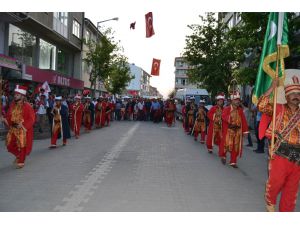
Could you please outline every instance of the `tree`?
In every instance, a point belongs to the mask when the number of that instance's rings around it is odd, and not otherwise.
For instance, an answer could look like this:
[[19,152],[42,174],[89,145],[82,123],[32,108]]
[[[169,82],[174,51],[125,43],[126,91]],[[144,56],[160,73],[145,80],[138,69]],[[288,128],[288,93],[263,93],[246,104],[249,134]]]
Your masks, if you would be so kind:
[[187,72],[191,83],[200,83],[205,88],[214,96],[215,96],[217,92],[222,91],[227,92],[227,88],[232,78],[233,78],[232,73],[235,66],[235,54],[231,50],[231,45],[227,44],[226,25],[216,18],[216,13],[207,13],[205,17],[199,16],[203,25],[189,25],[188,27],[193,30],[193,34],[186,37],[186,46],[183,55],[185,59],[192,68]]
[[[242,22],[236,26],[230,29],[220,21],[216,19],[215,13],[207,13],[205,17],[200,16],[203,25],[188,25],[193,30],[193,34],[187,37],[185,50],[183,54],[187,62],[192,68],[188,74],[191,82],[196,83],[201,83],[203,87],[207,89],[214,96],[217,91],[222,91],[227,92],[227,88],[231,80],[235,78],[240,85],[254,85],[260,60],[261,51],[266,30],[269,13],[265,12],[255,13],[246,13],[241,13]],[[294,13],[288,13],[289,23],[289,44],[291,55],[299,55],[300,52],[299,41],[295,35],[295,32],[300,29],[300,18],[294,18]],[[286,59],[287,64],[292,60],[292,56]]]
[[111,38],[112,33],[111,29],[107,29],[99,38],[95,43],[92,39],[87,42],[88,49],[89,49],[84,60],[87,64],[88,67],[91,67],[90,76],[91,88],[96,86],[97,81],[107,82],[106,81],[113,68],[112,64],[115,60],[118,55],[117,53],[119,49],[118,44],[114,40],[112,36]]
[[113,94],[121,94],[124,90],[129,82],[135,77],[130,74],[130,69],[127,62],[127,58],[126,57],[122,55],[118,55],[115,59],[116,60],[112,63],[112,67],[108,77],[107,78],[104,84],[107,90]]

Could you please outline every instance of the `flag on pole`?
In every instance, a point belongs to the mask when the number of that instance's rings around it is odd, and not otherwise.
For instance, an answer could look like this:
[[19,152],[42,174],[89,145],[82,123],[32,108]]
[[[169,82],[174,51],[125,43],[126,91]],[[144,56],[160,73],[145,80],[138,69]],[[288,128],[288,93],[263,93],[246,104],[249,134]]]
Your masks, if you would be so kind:
[[287,14],[282,12],[270,12],[269,18],[265,36],[264,43],[260,60],[260,63],[257,76],[253,94],[252,99],[253,103],[257,104],[259,97],[264,94],[271,85],[272,81],[276,75],[277,51],[277,46],[280,45],[280,49],[279,61],[279,71],[278,75],[281,79],[280,80],[280,85],[283,85],[284,77],[284,61],[283,59],[289,56],[288,37],[288,27]]
[[146,27],[146,38],[148,38],[154,35],[155,33],[154,34],[153,21],[153,17],[152,12],[150,12],[145,15]]
[[151,75],[158,76],[159,76],[160,64],[161,60],[153,58],[152,66],[151,71]]

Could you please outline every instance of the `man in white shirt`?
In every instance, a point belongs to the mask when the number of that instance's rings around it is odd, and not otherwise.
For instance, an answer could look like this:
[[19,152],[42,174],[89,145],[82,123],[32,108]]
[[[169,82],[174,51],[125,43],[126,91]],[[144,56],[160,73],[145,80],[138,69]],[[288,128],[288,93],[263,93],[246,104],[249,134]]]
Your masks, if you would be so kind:
[[43,132],[43,128],[45,128],[47,121],[47,109],[49,106],[47,99],[46,101],[46,96],[43,94],[42,94],[37,98],[36,103],[37,113],[36,111],[37,117],[37,123],[39,130],[40,134],[41,133]]
[[144,103],[141,98],[140,100],[139,98],[139,101],[137,105],[138,109],[138,120],[142,121],[143,119],[144,121],[144,110],[143,112],[144,107]]

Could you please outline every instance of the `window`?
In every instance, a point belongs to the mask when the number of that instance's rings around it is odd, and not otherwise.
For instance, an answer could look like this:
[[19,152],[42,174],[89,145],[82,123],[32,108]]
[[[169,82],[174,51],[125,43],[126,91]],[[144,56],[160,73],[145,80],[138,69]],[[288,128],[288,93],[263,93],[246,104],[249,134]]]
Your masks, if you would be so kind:
[[228,22],[228,28],[231,29],[234,25],[234,20],[232,16]]
[[64,51],[59,49],[57,53],[57,71],[62,72],[60,73],[66,74],[69,72],[67,71],[68,65],[68,54]]
[[73,33],[72,31],[73,35],[74,35],[79,38],[80,38],[80,24],[75,20],[73,20]]
[[181,79],[182,85],[186,85],[186,79],[182,79],[182,81]]
[[60,34],[66,38],[68,38],[68,12],[54,12],[53,15],[53,29]]
[[237,12],[235,15],[236,19],[234,20],[236,20],[235,23],[238,24],[241,20],[241,13]]
[[91,37],[91,35],[89,31],[86,31],[85,37],[86,43],[90,41]]
[[50,69],[55,70],[56,52],[56,46],[53,45],[41,39],[40,40],[40,49],[39,64],[39,68],[42,69]]
[[28,32],[24,31],[17,27],[11,24],[9,24],[9,41],[8,45],[9,51],[9,56],[13,57],[28,65],[34,66],[34,61],[36,58],[35,54],[36,44],[36,37]]

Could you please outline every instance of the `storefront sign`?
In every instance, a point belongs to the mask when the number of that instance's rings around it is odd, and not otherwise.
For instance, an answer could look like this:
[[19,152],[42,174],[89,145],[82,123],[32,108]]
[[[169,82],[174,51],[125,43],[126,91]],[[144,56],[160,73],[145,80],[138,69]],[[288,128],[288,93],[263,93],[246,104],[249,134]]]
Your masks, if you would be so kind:
[[67,87],[77,89],[83,89],[84,87],[84,82],[80,80],[69,77],[66,77],[58,74],[54,71],[44,70],[42,70],[34,67],[28,66],[26,68],[26,74],[31,75],[32,77],[32,81],[43,83],[46,81],[50,84],[48,85],[55,85]]
[[18,63],[17,59],[12,58],[2,54],[0,54],[0,66],[2,67],[11,68],[9,69],[19,70],[20,72],[21,68],[18,67]]

